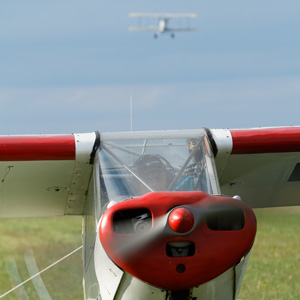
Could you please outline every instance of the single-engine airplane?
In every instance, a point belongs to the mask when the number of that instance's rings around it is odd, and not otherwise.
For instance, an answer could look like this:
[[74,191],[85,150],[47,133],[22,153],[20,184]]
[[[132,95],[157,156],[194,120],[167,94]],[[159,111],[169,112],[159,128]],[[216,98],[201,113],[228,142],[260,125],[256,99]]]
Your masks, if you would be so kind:
[[156,38],[161,34],[166,33],[170,33],[171,38],[175,38],[175,32],[194,31],[196,30],[196,28],[192,28],[188,25],[182,26],[181,24],[177,27],[173,27],[169,26],[169,23],[170,19],[179,18],[183,19],[182,18],[186,19],[195,18],[197,17],[197,14],[193,13],[150,13],[134,12],[129,14],[129,17],[136,17],[140,19],[145,18],[156,18],[158,21],[157,25],[138,26],[134,27],[129,27],[130,32],[131,31],[150,31],[154,32],[154,38]]
[[300,205],[300,127],[275,127],[271,128],[237,129],[209,129],[170,131],[103,133],[99,132],[63,135],[0,136],[0,218],[78,215],[83,215],[83,286],[85,299],[96,300],[230,300],[237,298],[256,233],[256,218],[252,208]]

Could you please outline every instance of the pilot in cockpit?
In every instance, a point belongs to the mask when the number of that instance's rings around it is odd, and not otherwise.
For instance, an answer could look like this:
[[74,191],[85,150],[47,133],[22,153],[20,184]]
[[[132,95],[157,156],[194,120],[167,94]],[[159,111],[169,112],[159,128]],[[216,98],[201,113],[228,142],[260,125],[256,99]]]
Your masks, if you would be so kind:
[[133,168],[136,174],[141,181],[137,181],[137,189],[139,194],[144,194],[153,191],[166,191],[173,178],[173,174],[170,171],[171,166],[168,161],[165,160],[161,155],[146,154],[137,159],[137,160],[134,164]]

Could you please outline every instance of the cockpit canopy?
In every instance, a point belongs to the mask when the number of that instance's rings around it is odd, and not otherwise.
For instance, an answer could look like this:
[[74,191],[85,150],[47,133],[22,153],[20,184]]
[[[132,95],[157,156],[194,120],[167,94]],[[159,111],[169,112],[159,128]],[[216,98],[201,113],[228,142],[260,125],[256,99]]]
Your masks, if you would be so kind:
[[100,162],[100,183],[103,194],[107,201],[113,201],[118,202],[125,199],[139,196],[154,191],[203,191],[210,194],[219,194],[219,187],[215,169],[214,160],[209,141],[204,129],[195,131],[180,131],[150,132],[110,133],[101,134],[101,143],[99,152]]

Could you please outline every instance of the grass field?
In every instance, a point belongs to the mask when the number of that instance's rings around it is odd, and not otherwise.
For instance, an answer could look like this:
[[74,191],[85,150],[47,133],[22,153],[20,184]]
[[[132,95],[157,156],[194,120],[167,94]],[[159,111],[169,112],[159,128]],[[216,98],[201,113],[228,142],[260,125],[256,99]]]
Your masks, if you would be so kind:
[[268,299],[284,300],[295,299],[300,299],[300,207],[292,207],[288,208],[262,209],[255,211],[258,223],[258,229],[256,239],[248,265],[239,297],[241,299],[257,299],[261,300]]
[[[270,299],[275,300],[300,299],[300,208],[288,208],[256,210],[258,225],[258,232],[243,282],[239,297],[241,299],[257,300]],[[26,257],[35,257],[37,266],[41,270],[67,254],[81,245],[81,217],[62,217],[58,218],[20,219],[0,219],[0,295],[9,290],[21,280],[27,280],[30,272],[26,265]],[[82,300],[82,254],[81,250],[42,274],[40,279],[35,282],[28,282],[22,287],[4,297],[4,300],[26,299],[61,300],[69,299],[76,300]]]
[[[81,217],[57,217],[55,218],[0,219],[0,295],[9,290],[21,280],[23,281],[30,277],[25,257],[34,257],[39,270],[42,270],[81,245]],[[55,300],[67,300],[65,299],[79,300],[83,300],[82,283],[82,251],[80,250],[57,265],[43,273],[41,276],[42,280],[28,283],[3,298],[4,300],[17,299],[28,300],[37,299],[50,300],[49,294]],[[46,291],[43,285],[43,281],[46,287]],[[37,290],[34,285],[38,286]]]

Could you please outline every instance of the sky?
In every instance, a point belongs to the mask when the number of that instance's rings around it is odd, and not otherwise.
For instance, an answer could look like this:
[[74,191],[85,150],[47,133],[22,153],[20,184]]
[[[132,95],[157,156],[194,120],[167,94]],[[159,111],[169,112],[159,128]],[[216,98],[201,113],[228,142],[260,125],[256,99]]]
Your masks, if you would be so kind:
[[[280,1],[276,0],[251,1],[231,0],[226,1],[216,0],[161,1],[139,0],[118,1],[82,0],[47,1],[35,0],[0,0],[0,134],[51,134],[89,132],[97,130],[101,132],[130,130],[130,97],[133,102],[133,130],[166,130],[207,128],[240,128],[299,125],[300,97],[300,2],[295,0]],[[127,27],[138,25],[138,20],[127,16],[131,12],[181,13],[196,13],[199,17],[190,20],[190,26],[198,28],[196,32],[177,33],[174,39],[167,35],[161,35],[155,40],[151,32],[130,32]],[[170,25],[178,26],[178,20],[171,20]],[[155,18],[149,22],[156,23]]]

